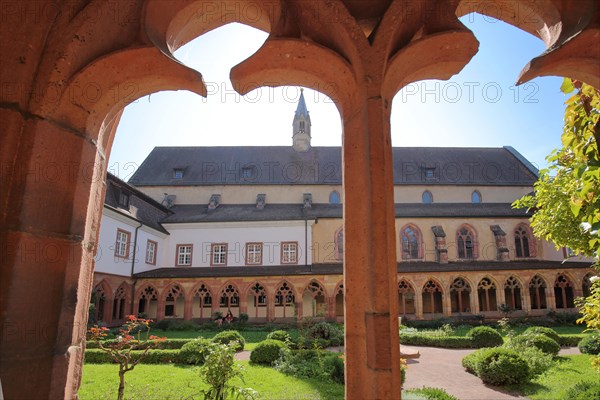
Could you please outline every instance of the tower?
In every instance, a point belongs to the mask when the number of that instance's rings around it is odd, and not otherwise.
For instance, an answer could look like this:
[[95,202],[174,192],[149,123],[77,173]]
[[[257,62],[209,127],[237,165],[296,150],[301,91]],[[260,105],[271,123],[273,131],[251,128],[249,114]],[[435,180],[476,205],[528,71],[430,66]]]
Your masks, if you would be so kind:
[[301,93],[293,121],[293,147],[295,151],[301,152],[305,152],[310,149],[311,131],[311,122],[303,94],[303,90],[301,87]]

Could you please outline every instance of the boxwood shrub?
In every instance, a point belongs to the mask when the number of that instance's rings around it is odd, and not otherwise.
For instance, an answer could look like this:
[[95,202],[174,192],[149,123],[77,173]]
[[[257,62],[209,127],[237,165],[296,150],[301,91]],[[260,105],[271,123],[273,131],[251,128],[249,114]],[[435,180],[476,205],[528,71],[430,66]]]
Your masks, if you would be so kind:
[[578,347],[581,352],[585,354],[600,355],[600,335],[596,334],[591,335],[587,335],[578,343]]
[[211,340],[200,337],[201,338],[194,339],[183,345],[179,351],[179,362],[181,363],[193,365],[199,365],[204,364],[206,356],[208,355],[209,346],[212,342]]
[[291,337],[288,332],[287,332],[283,330],[276,330],[274,331],[269,333],[266,338],[268,339],[281,341],[282,342],[287,342],[291,341]]
[[490,327],[485,326],[473,327],[466,336],[472,339],[474,346],[478,348],[489,347],[494,347],[499,346],[503,344],[503,340],[501,335],[494,329]]
[[257,364],[262,364],[271,365],[280,358],[281,349],[287,348],[286,344],[279,340],[267,339],[263,341],[258,343],[255,348],[250,355],[250,362]]
[[511,339],[511,340],[506,347],[510,348],[531,347],[535,347],[547,354],[554,356],[556,356],[560,350],[560,346],[557,342],[543,334],[539,333],[524,333]]
[[534,333],[538,334],[542,334],[550,338],[555,341],[555,342],[560,343],[560,338],[557,332],[552,329],[553,328],[537,326],[533,326],[528,328],[522,333],[525,334],[530,334]]
[[475,348],[474,342],[471,338],[460,336],[449,336],[445,337],[441,336],[429,336],[417,334],[416,335],[410,334],[409,335],[401,334],[400,339],[401,344],[419,346],[426,346],[448,348]]
[[237,341],[237,345],[235,347],[236,352],[243,351],[245,346],[245,340],[243,336],[239,332],[235,330],[227,330],[220,332],[213,337],[213,342],[227,345],[233,341]]
[[495,348],[488,348],[477,351],[482,353],[475,357],[475,371],[482,381],[489,384],[499,386],[504,385],[526,383],[530,378],[530,369],[526,361],[515,351],[508,349],[497,347]]

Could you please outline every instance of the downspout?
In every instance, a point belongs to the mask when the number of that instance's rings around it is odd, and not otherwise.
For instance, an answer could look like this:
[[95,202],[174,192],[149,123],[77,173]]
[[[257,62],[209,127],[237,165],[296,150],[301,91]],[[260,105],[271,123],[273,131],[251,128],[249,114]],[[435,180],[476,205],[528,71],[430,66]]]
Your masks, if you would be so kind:
[[133,280],[132,284],[131,299],[131,311],[130,315],[137,315],[134,313],[135,305],[135,299],[134,297],[135,293],[135,289],[137,278],[134,277],[134,272],[136,257],[137,250],[137,246],[138,230],[143,226],[143,222],[138,222],[141,224],[135,228],[134,239],[134,244],[132,256],[131,269],[131,276]]

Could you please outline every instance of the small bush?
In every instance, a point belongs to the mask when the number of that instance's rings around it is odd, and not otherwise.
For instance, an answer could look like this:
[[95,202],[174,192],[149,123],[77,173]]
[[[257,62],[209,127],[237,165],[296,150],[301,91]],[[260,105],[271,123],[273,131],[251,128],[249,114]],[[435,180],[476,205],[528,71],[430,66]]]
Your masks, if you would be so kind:
[[407,391],[407,393],[416,394],[422,396],[428,400],[460,400],[457,398],[447,393],[445,390],[437,388],[429,387],[424,387],[417,389],[411,389]]
[[595,355],[600,355],[600,334],[594,334],[586,336],[578,343],[578,347],[581,353]]
[[277,330],[272,332],[271,332],[267,335],[266,339],[277,340],[283,342],[287,342],[291,341],[291,337],[286,331],[282,330]]
[[237,343],[235,347],[235,352],[243,351],[245,346],[245,340],[243,336],[237,331],[233,330],[227,330],[220,332],[213,337],[213,342],[227,345],[231,342],[236,341]]
[[510,349],[517,349],[531,347],[535,347],[547,354],[554,356],[556,356],[560,350],[560,347],[557,342],[541,333],[524,333],[515,337],[510,340],[506,347]]
[[337,325],[326,322],[322,321],[324,322],[319,322],[311,326],[308,331],[308,337],[311,339],[323,339],[328,340],[330,345],[334,346],[338,346],[343,344],[344,338],[344,333]]
[[600,399],[600,381],[582,381],[570,387],[567,391],[564,398],[566,400],[581,400]]
[[548,337],[558,343],[560,343],[560,337],[557,332],[552,329],[553,328],[537,326],[533,326],[526,329],[523,333],[524,334],[542,334]]
[[[338,354],[326,351],[312,349],[312,350],[287,350],[282,351],[282,357],[275,364],[275,369],[285,374],[300,377],[309,378],[330,379],[337,382],[341,379],[341,374],[343,370],[343,363]],[[339,360],[333,360],[334,358]]]
[[477,374],[483,382],[498,386],[512,384],[518,384],[526,382],[530,379],[530,369],[526,361],[516,352],[512,350],[503,348],[493,348],[489,349],[485,349],[477,359],[475,370]]
[[472,339],[473,343],[477,348],[490,347],[494,347],[499,346],[503,344],[503,340],[501,335],[494,329],[490,327],[484,326],[480,326],[471,329],[466,336]]
[[476,368],[476,366],[480,357],[484,354],[485,349],[481,349],[479,350],[471,353],[464,357],[461,361],[462,366],[466,369],[467,372],[477,375]]
[[401,334],[400,339],[401,343],[406,345],[438,347],[447,348],[475,348],[474,342],[471,338],[458,336],[441,337],[431,336],[427,336],[419,334]]
[[325,361],[325,369],[330,371],[330,377],[333,381],[337,383],[344,384],[345,382],[344,361],[339,357],[327,357]]
[[247,323],[249,318],[248,314],[244,313],[240,313],[238,319],[238,323],[243,325]]
[[212,341],[208,339],[201,338],[197,338],[197,339],[190,341],[184,345],[182,347],[179,351],[179,362],[186,364],[196,365],[200,365],[204,364],[206,357],[208,353],[209,346]]
[[257,364],[262,364],[271,365],[280,358],[280,354],[281,350],[287,347],[284,342],[277,340],[268,339],[258,343],[253,351],[251,352],[250,359],[251,362]]

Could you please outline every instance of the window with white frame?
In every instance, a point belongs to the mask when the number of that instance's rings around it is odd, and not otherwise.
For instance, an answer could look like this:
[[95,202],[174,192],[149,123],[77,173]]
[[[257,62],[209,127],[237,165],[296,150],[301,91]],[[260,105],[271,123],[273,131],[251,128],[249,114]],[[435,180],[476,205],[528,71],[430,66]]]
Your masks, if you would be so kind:
[[128,258],[129,252],[130,232],[125,231],[118,228],[117,233],[115,248],[115,256],[122,258]]
[[298,242],[282,242],[281,247],[281,264],[297,264],[298,260]]
[[227,265],[227,243],[219,243],[217,244],[211,244],[211,265]]
[[263,247],[262,243],[246,243],[246,265],[258,265],[262,264],[262,247]]
[[145,261],[148,264],[156,265],[156,262],[157,242],[148,239],[147,243]]
[[182,245],[177,245],[177,253],[176,266],[192,266],[192,259],[193,245],[189,244],[184,244]]

